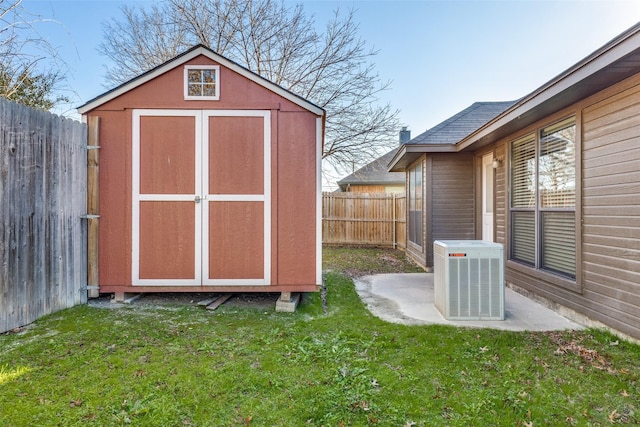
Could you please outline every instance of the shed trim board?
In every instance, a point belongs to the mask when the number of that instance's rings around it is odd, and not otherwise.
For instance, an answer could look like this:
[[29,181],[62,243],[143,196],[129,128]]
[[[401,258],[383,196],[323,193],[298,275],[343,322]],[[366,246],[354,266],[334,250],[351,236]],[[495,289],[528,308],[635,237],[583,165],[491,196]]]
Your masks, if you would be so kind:
[[322,154],[323,148],[322,144],[323,138],[323,118],[319,116],[316,120],[316,283],[322,286],[322,203]]
[[[271,284],[271,112],[266,110],[188,110],[166,109],[134,109],[132,124],[132,286],[267,286]],[[263,177],[262,194],[213,194],[209,186],[210,161],[209,144],[210,128],[208,120],[213,117],[255,117],[263,119]],[[141,152],[141,122],[143,117],[190,117],[194,119],[195,135],[193,158],[193,191],[179,194],[165,194],[143,193],[141,186],[141,168],[144,161]],[[141,276],[141,202],[194,202],[193,277],[183,278],[179,277],[145,278]],[[235,205],[242,203],[262,203],[263,228],[263,256],[262,277],[239,278],[229,277],[210,277],[210,213],[211,207],[224,203]]]
[[493,151],[480,157],[481,171],[481,188],[479,193],[482,199],[478,206],[481,207],[482,217],[481,237],[483,241],[495,242],[494,224],[495,196],[495,184],[493,162],[494,158]]

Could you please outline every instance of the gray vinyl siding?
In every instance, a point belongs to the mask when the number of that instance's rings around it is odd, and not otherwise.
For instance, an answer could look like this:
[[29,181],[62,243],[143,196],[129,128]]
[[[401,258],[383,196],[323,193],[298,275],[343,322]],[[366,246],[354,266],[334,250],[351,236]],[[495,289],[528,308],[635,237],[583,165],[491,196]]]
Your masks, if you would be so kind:
[[615,322],[623,324],[619,329],[636,337],[640,335],[640,85],[636,85],[587,107],[583,111],[583,237],[583,296],[598,304],[599,317],[605,315]]
[[433,256],[432,251],[433,241],[438,240],[475,239],[474,180],[473,154],[467,153],[459,153],[457,154],[436,154],[430,156],[432,161],[431,176],[428,183],[432,193],[432,204],[429,224],[431,239],[426,242],[429,246],[427,263],[433,266]]
[[640,339],[640,75],[637,75],[503,139],[495,147],[495,156],[504,156],[503,166],[496,170],[496,241],[505,245],[505,254],[509,254],[509,195],[508,191],[509,149],[511,141],[526,133],[534,131],[570,115],[575,115],[579,133],[576,156],[577,174],[577,191],[581,196],[576,201],[576,211],[579,225],[576,240],[577,277],[574,281],[510,261],[506,263],[505,278],[508,283],[608,326],[636,339]]
[[430,154],[420,160],[423,164],[423,184],[424,192],[423,213],[424,229],[423,248],[418,248],[407,241],[407,254],[422,266],[429,267],[433,266],[433,241],[440,239],[475,239],[474,169],[473,165],[474,159],[472,153],[460,153],[456,154]]

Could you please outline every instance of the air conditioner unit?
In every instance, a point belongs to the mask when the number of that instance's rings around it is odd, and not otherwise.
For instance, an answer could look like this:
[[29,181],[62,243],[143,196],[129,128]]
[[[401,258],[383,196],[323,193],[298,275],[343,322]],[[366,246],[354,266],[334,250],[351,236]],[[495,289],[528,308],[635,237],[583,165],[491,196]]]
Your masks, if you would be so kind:
[[504,265],[503,248],[502,244],[473,240],[447,240],[434,242],[434,298],[435,306],[446,319],[453,320],[504,320]]

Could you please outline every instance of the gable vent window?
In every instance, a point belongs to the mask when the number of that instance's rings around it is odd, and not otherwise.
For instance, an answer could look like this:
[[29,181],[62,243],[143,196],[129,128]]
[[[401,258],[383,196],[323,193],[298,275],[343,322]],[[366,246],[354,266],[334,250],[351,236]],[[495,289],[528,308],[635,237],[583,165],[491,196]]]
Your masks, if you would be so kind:
[[185,66],[184,71],[184,96],[185,100],[219,100],[220,85],[219,78],[220,68],[217,66],[194,65],[196,66]]
[[575,136],[576,127],[574,118],[570,118],[518,139],[511,144],[511,245],[510,258],[536,268],[575,278]]

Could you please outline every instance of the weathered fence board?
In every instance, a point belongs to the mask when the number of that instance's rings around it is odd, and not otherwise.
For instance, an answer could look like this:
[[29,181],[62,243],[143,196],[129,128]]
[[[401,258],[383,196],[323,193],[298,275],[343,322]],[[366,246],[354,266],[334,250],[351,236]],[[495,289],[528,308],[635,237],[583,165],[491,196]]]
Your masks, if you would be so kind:
[[0,99],[0,333],[25,325],[46,314],[86,302],[86,225],[81,217],[86,213],[86,125],[77,122]]
[[323,244],[386,246],[402,248],[406,247],[406,198],[404,194],[370,193],[331,193],[325,192],[323,196]]

